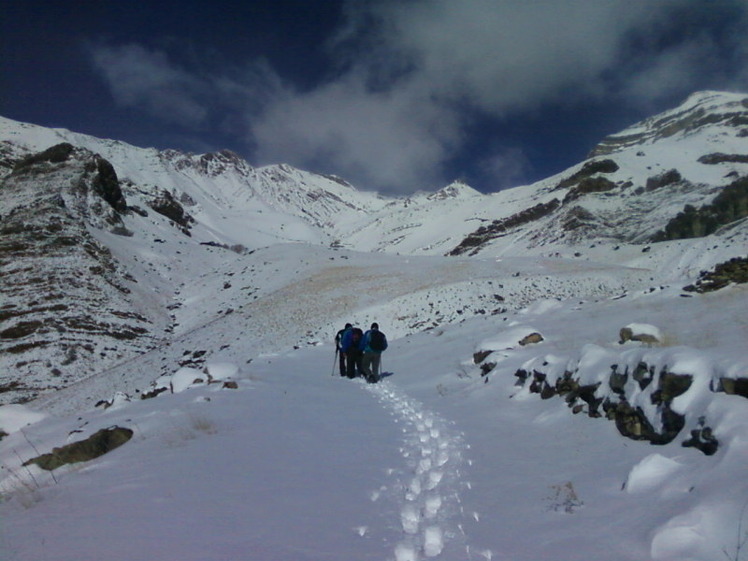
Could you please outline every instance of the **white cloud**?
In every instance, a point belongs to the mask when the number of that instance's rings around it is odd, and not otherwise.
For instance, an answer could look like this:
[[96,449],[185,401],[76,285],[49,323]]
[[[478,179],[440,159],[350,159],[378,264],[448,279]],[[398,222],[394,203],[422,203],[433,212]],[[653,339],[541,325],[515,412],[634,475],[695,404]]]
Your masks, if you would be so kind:
[[[309,92],[276,97],[254,122],[251,130],[265,160],[288,159],[300,165],[326,160],[349,178],[375,188],[409,190],[434,187],[428,181],[444,182],[440,167],[460,145],[468,115],[494,119],[540,110],[556,103],[580,103],[607,98],[644,102],[687,91],[697,85],[698,71],[712,59],[710,44],[692,40],[661,48],[658,35],[669,27],[672,16],[690,4],[684,0],[648,2],[569,0],[562,1],[474,0],[459,3],[452,0],[386,1],[363,4],[352,0],[347,5],[348,22],[330,44],[330,52],[345,69],[338,79]],[[503,154],[488,167],[500,167],[499,177],[519,176],[529,166]],[[633,34],[647,39],[632,48]],[[647,61],[633,65],[626,55]]]
[[479,166],[480,170],[487,178],[490,183],[493,190],[498,190],[520,185],[530,167],[530,163],[523,149],[519,147],[506,147],[495,151],[491,156],[481,161]]
[[458,142],[459,125],[455,113],[425,100],[421,92],[402,86],[395,92],[373,92],[368,90],[361,75],[352,72],[344,78],[308,93],[279,92],[266,106],[263,112],[252,120],[251,131],[258,147],[258,158],[265,162],[291,159],[293,163],[303,162],[313,167],[322,165],[345,177],[357,179],[363,187],[372,186],[385,191],[398,191],[406,185],[408,189],[431,188],[440,178],[440,165],[447,157],[449,148]]
[[[739,56],[748,52],[748,7],[740,0],[722,2],[720,6],[739,15],[726,31],[715,25],[699,27],[699,11],[715,9],[691,0],[661,0],[643,3],[624,0],[469,0],[384,0],[363,3],[351,0],[344,5],[345,22],[327,46],[336,74],[325,68],[320,83],[306,92],[295,89],[291,76],[283,78],[264,61],[249,61],[241,72],[228,68],[212,70],[213,76],[202,76],[178,67],[162,53],[134,45],[93,49],[94,62],[108,82],[117,103],[142,109],[165,120],[197,128],[209,120],[207,105],[216,105],[223,114],[216,121],[244,136],[255,151],[255,163],[287,162],[297,166],[340,174],[363,188],[402,192],[440,187],[448,179],[445,167],[462,146],[467,125],[481,118],[501,122],[502,118],[542,111],[556,104],[577,104],[605,99],[643,104],[674,95],[686,95],[710,78],[709,88],[739,84],[748,86],[748,66]],[[499,178],[521,177],[529,165],[520,152],[509,150],[482,165]],[[721,59],[726,49],[736,52],[729,62]],[[689,33],[679,33],[679,22],[687,22]]]
[[90,52],[95,66],[107,82],[116,103],[122,106],[142,108],[150,114],[165,121],[187,126],[196,126],[202,123],[207,115],[207,110],[200,100],[208,89],[201,79],[173,65],[164,53],[146,49],[138,44],[112,47],[100,45],[90,46]]

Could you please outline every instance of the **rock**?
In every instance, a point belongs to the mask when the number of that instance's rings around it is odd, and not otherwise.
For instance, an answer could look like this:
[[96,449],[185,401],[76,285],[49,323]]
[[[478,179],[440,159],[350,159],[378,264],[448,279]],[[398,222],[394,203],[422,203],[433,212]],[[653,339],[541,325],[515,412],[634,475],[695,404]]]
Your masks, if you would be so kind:
[[153,210],[171,220],[180,226],[183,232],[188,235],[192,224],[196,220],[187,213],[179,202],[167,191],[162,191],[160,196],[148,204]]
[[662,339],[662,336],[658,328],[647,324],[629,324],[629,325],[620,329],[619,334],[619,343],[623,344],[629,341],[641,342],[648,345],[655,345],[661,343]]
[[156,397],[162,393],[166,392],[170,388],[164,387],[159,387],[147,392],[141,393],[141,400],[150,399]]
[[473,361],[475,365],[480,364],[494,351],[488,350],[480,350],[482,351],[478,351],[473,354]]
[[535,344],[543,341],[544,339],[540,333],[535,332],[526,336],[519,341],[519,346],[525,346],[531,344]]
[[690,388],[693,377],[690,375],[680,375],[664,371],[660,373],[658,386],[658,390],[652,394],[652,400],[655,404],[659,403],[670,404],[674,398],[684,393]]
[[685,291],[703,293],[715,291],[725,287],[732,283],[739,284],[748,283],[748,258],[733,258],[728,261],[716,265],[714,271],[702,271],[697,282],[693,285],[689,285],[683,288]]
[[682,181],[682,176],[676,169],[672,169],[659,175],[648,178],[646,184],[646,191],[651,191]]
[[95,433],[85,440],[72,443],[62,447],[54,448],[51,453],[43,454],[25,462],[23,466],[35,464],[41,468],[50,471],[67,464],[88,461],[98,457],[124,444],[132,438],[134,432],[130,429],[121,427],[102,429]]
[[711,428],[707,427],[691,430],[691,438],[682,443],[682,447],[694,447],[700,450],[706,455],[713,455],[717,451],[719,444],[718,440],[713,436]]
[[654,367],[649,367],[645,362],[640,362],[637,366],[632,375],[633,379],[637,381],[641,390],[644,390],[652,381],[654,377]]
[[119,181],[115,170],[111,163],[98,155],[94,157],[95,167],[97,174],[92,181],[92,186],[95,192],[100,196],[117,212],[126,212],[128,208],[127,203],[121,189]]
[[621,373],[617,372],[617,366],[613,365],[609,380],[609,386],[612,391],[620,395],[623,395],[625,391],[625,386],[628,380],[628,372]]
[[748,398],[748,378],[720,378],[720,386],[722,391],[729,395],[737,395]]

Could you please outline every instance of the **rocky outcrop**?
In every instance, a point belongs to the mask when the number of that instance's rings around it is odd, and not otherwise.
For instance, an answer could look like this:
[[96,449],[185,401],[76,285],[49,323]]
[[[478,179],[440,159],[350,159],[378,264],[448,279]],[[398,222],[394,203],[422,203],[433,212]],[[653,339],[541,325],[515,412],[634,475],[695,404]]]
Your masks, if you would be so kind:
[[575,187],[569,190],[562,203],[566,204],[587,194],[607,192],[612,190],[617,186],[613,182],[603,177],[592,177],[581,180]]
[[[692,376],[673,373],[664,369],[660,369],[641,361],[633,371],[626,366],[611,365],[607,388],[598,383],[586,384],[581,382],[577,372],[569,371],[552,382],[542,370],[519,370],[515,373],[519,385],[527,386],[529,392],[539,394],[543,400],[556,396],[563,397],[574,413],[586,412],[590,417],[605,417],[614,422],[621,435],[636,440],[644,440],[657,445],[670,444],[680,433],[685,425],[685,416],[672,409],[673,400],[687,391],[692,384]],[[630,381],[641,391],[649,387],[651,403],[655,407],[656,413],[655,419],[640,405],[630,401],[628,393],[634,387],[628,387]]]
[[744,258],[734,258],[715,266],[714,270],[710,271],[702,271],[696,283],[684,287],[683,290],[690,292],[704,293],[718,290],[732,284],[739,284],[748,283],[748,257]]
[[[679,362],[665,351],[650,351],[648,345],[653,344],[660,331],[646,324],[631,324],[621,329],[621,340],[634,347],[623,353],[617,354],[589,344],[576,360],[549,355],[536,357],[514,372],[517,386],[545,400],[557,397],[564,399],[573,414],[585,413],[592,418],[606,418],[614,422],[619,434],[631,439],[645,441],[655,445],[664,445],[680,439],[682,446],[695,448],[707,455],[713,455],[719,448],[719,441],[713,433],[704,410],[686,410],[687,404],[706,402],[702,396],[711,393],[723,393],[748,398],[748,378],[713,375],[710,380],[703,365],[690,373],[683,365],[698,364],[701,360],[694,354],[681,361],[677,371],[667,366],[668,361]],[[485,381],[512,352],[520,346],[514,331],[508,329],[505,334],[478,344],[472,358]]]
[[672,169],[656,176],[650,177],[647,179],[645,189],[647,191],[652,191],[681,182],[683,179],[681,174],[676,169]]
[[682,212],[668,222],[664,229],[652,236],[651,241],[655,242],[662,241],[702,237],[709,235],[715,232],[721,227],[732,223],[748,216],[748,177],[743,177],[723,188],[710,204],[705,204],[698,209],[691,205],[686,205]]
[[618,171],[619,167],[615,161],[610,159],[605,159],[601,160],[594,160],[586,162],[581,169],[559,183],[554,190],[567,189],[573,187],[583,181],[590,178],[595,175],[601,173],[609,174]]
[[90,365],[104,366],[131,351],[141,352],[150,348],[152,322],[134,303],[131,296],[132,280],[120,266],[109,249],[100,243],[92,233],[95,229],[127,234],[122,217],[127,208],[115,171],[109,162],[86,150],[62,144],[17,160],[12,172],[0,181],[0,206],[3,210],[0,235],[0,386],[8,389],[0,393],[0,403],[23,402],[45,392],[67,385],[88,374]]
[[748,163],[748,155],[741,154],[710,153],[712,154],[707,154],[698,158],[698,162],[708,165],[715,165],[723,163]]
[[183,232],[187,235],[191,235],[189,229],[194,222],[194,218],[188,214],[180,203],[167,191],[162,191],[158,197],[148,204],[154,211],[171,220],[178,225]]
[[133,430],[121,427],[114,427],[100,430],[86,439],[53,449],[50,453],[42,454],[25,462],[23,466],[34,464],[45,470],[51,471],[67,464],[85,462],[101,456],[123,445],[133,437]]
[[492,240],[505,234],[512,229],[541,218],[550,214],[560,206],[559,200],[555,198],[546,203],[540,203],[530,208],[506,218],[493,221],[489,226],[482,226],[468,236],[456,247],[447,254],[451,256],[461,255],[470,251],[472,255],[476,254],[479,249],[484,246]]

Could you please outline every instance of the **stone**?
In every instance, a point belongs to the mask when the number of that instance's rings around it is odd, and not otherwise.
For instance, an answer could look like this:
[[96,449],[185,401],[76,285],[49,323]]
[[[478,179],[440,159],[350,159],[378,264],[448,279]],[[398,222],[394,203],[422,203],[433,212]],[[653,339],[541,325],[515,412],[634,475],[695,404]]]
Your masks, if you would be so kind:
[[473,354],[473,361],[475,365],[480,364],[494,351],[488,350],[480,350],[482,351],[478,351]]
[[707,427],[691,430],[691,438],[681,443],[683,447],[694,447],[700,450],[706,455],[713,455],[717,450],[719,446],[718,440],[713,436],[711,428]]
[[729,395],[737,395],[748,398],[748,378],[720,378],[720,385],[723,392]]
[[45,470],[51,471],[63,465],[88,461],[119,447],[131,439],[134,433],[131,429],[120,427],[113,427],[100,430],[84,440],[53,449],[51,453],[43,454],[25,462],[23,466],[34,464]]
[[525,346],[531,344],[535,344],[543,341],[544,339],[540,333],[535,332],[525,336],[522,340],[518,341],[520,346]]

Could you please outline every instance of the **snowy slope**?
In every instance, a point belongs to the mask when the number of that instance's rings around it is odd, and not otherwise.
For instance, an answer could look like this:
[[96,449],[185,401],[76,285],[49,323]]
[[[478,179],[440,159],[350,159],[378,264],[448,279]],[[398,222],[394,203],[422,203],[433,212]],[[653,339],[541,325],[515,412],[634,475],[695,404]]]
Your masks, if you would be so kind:
[[[728,365],[738,373],[748,366],[741,344],[745,339],[745,287],[733,287],[712,295],[683,299],[678,289],[636,291],[623,298],[540,300],[519,310],[474,319],[403,337],[379,315],[372,315],[390,335],[391,345],[384,357],[385,381],[373,386],[332,376],[334,354],[329,332],[312,336],[303,348],[261,353],[256,334],[237,331],[238,311],[182,337],[181,343],[156,351],[113,372],[59,393],[38,406],[51,415],[0,441],[5,476],[2,543],[8,559],[81,558],[191,560],[412,559],[718,559],[735,548],[740,512],[748,498],[744,477],[746,410],[744,397],[714,393],[699,386],[690,395],[720,440],[719,452],[711,457],[679,444],[688,435],[659,448],[623,438],[610,421],[572,414],[562,399],[542,400],[516,384],[515,370],[536,357],[570,362],[589,353],[592,344],[616,361],[634,352],[680,359],[684,371],[708,378]],[[134,429],[134,439],[100,459],[48,472],[19,464],[43,451],[116,424]],[[533,346],[507,348],[499,367],[484,378],[471,358],[476,348],[521,327],[542,331],[545,341]],[[121,401],[105,411],[81,405],[101,393],[152,380],[157,366],[163,365],[174,391],[150,400]],[[313,297],[331,299],[324,281],[305,292],[277,299],[261,319],[264,326],[299,313],[300,303]],[[618,329],[635,321],[658,325],[669,343],[660,348],[618,343]],[[185,350],[206,350],[206,362],[180,369]],[[372,274],[365,259],[349,255],[348,266],[363,277]],[[392,293],[384,290],[370,302],[374,310],[385,309]],[[202,372],[212,373],[217,383],[189,385]],[[420,267],[422,284],[432,283],[434,267]],[[308,311],[322,324],[326,311],[312,307]],[[228,377],[239,384],[235,391],[221,386]],[[292,285],[293,271],[289,267],[281,275]],[[412,303],[409,312],[427,313]],[[320,266],[325,256],[308,259]]]
[[[745,379],[748,369],[745,283],[704,294],[683,291],[705,269],[747,252],[748,226],[744,218],[706,237],[654,243],[647,237],[688,204],[706,204],[747,171],[740,157],[698,162],[708,154],[746,155],[745,96],[710,92],[694,95],[685,105],[605,140],[588,161],[539,183],[485,196],[460,183],[400,200],[359,192],[339,178],[318,176],[282,165],[257,170],[230,152],[197,156],[143,148],[1,120],[3,292],[0,367],[2,404],[35,395],[32,402],[0,407],[0,559],[222,560],[468,560],[606,559],[626,561],[743,559],[748,509]],[[333,336],[348,320],[364,327],[377,320],[389,337],[382,384],[370,385],[337,377]],[[116,426],[132,431],[129,442],[95,459],[47,471],[25,461]],[[65,161],[44,160],[15,169],[20,158],[65,141],[77,146]],[[499,221],[503,229],[459,256],[445,256],[480,227]],[[135,338],[113,338],[119,324],[146,326],[147,333]],[[115,210],[121,205],[102,159],[112,164],[129,211]],[[21,371],[35,375],[31,389],[10,387]],[[623,327],[658,340],[622,342]],[[580,187],[601,177],[615,186],[602,192]],[[675,168],[681,179],[647,181]],[[631,407],[600,413],[621,398]],[[61,238],[72,242],[48,255]]]

